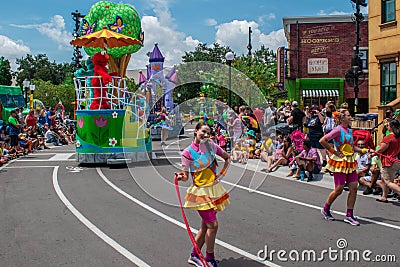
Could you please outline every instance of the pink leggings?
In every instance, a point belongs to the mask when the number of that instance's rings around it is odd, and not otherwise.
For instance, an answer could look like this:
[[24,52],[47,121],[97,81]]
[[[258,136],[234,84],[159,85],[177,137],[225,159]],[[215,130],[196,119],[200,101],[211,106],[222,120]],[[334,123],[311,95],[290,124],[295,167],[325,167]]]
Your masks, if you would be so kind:
[[347,181],[347,184],[349,184],[353,182],[358,182],[358,176],[356,171],[352,171],[354,172],[348,174],[342,173],[333,173],[334,179],[335,186],[336,185],[344,185]]
[[217,220],[216,217],[216,211],[213,210],[215,209],[210,209],[206,210],[198,210],[198,212],[202,219],[205,223],[206,224],[210,224]]

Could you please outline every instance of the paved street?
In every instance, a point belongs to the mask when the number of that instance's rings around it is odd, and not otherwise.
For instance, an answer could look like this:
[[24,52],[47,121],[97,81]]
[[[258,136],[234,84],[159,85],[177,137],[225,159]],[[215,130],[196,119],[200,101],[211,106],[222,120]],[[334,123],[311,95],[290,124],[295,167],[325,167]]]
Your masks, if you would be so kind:
[[[184,227],[173,183],[173,173],[180,169],[179,151],[189,144],[193,132],[189,129],[185,132],[186,138],[168,140],[164,152],[156,140],[153,145],[155,158],[151,164],[137,164],[128,168],[110,168],[106,166],[77,166],[73,146],[54,147],[17,160],[0,169],[0,206],[1,210],[0,229],[0,266],[189,266],[186,261],[191,249],[191,244]],[[394,266],[400,261],[399,246],[400,214],[398,201],[385,204],[376,202],[374,197],[359,195],[354,214],[360,218],[361,226],[355,227],[343,222],[347,192],[333,204],[334,216],[338,219],[332,223],[324,221],[319,211],[332,187],[332,178],[328,175],[317,177],[318,181],[304,183],[285,177],[286,169],[269,174],[258,171],[264,166],[257,166],[257,161],[251,161],[245,166],[237,164],[232,165],[222,183],[230,192],[231,205],[218,216],[220,226],[217,236],[216,255],[220,266],[340,266]],[[365,250],[370,250],[372,254],[365,253],[373,261],[376,255],[396,255],[397,263],[366,262],[362,257]],[[192,227],[197,229],[200,219],[196,212],[187,209],[186,213]],[[303,250],[317,252],[315,261],[301,260]],[[346,261],[347,252],[356,250],[360,256],[360,262]],[[188,183],[180,187],[182,198]],[[300,254],[300,260],[295,261],[296,251]],[[283,250],[280,255],[280,261],[277,255],[277,250]],[[269,257],[265,258],[266,246]]]

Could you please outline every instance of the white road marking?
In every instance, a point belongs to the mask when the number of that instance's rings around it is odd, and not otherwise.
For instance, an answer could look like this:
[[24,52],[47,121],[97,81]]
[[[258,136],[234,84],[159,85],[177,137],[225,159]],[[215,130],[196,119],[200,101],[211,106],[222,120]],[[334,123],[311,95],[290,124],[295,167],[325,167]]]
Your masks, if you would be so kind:
[[[47,166],[41,165],[43,166],[26,166],[24,167],[31,168],[53,168],[56,166]],[[21,166],[17,167],[9,167],[5,166],[4,168],[11,169],[19,169],[23,168]]]
[[24,162],[46,162],[50,161],[54,162],[67,161],[76,161],[76,159],[55,159],[49,158],[51,159],[19,159],[19,161]]
[[57,154],[50,158],[49,161],[58,161],[63,160],[61,161],[67,160],[73,155],[76,153],[60,153],[58,154]]
[[53,172],[53,186],[56,192],[60,199],[65,205],[78,219],[80,221],[89,229],[105,242],[108,244],[118,252],[132,262],[138,266],[149,267],[151,266],[149,265],[137,257],[125,248],[112,239],[108,236],[92,223],[77,210],[70,202],[63,193],[58,183],[58,172],[59,166],[55,166]]
[[[97,172],[102,179],[106,183],[115,190],[122,195],[135,203],[145,209],[166,220],[182,228],[186,229],[185,224],[157,210],[135,198],[130,195],[115,185],[109,180],[107,178],[103,173],[100,168],[96,168]],[[216,238],[216,243],[221,246],[238,254],[258,262],[267,266],[271,266],[275,267],[280,266],[268,261],[263,261],[259,260],[257,256],[243,250],[227,243]],[[199,231],[196,229],[191,227],[192,232],[196,233]]]
[[[298,201],[275,195],[261,191],[257,190],[231,183],[225,180],[221,180],[221,182],[237,188],[245,190],[252,193],[256,193],[262,195],[280,200],[291,203],[296,204],[314,209],[321,210],[322,207]],[[356,216],[358,220],[359,219],[368,222],[387,227],[395,229],[400,230],[400,226],[395,225],[378,221],[366,218],[360,216]],[[339,215],[346,216],[346,213],[337,211],[331,210],[331,212]],[[178,168],[182,168],[182,164],[180,163],[175,163],[174,166]]]
[[[322,207],[310,204],[305,203],[298,201],[275,195],[261,191],[257,190],[253,190],[253,189],[235,184],[222,180],[221,182],[228,184],[228,185],[242,189],[252,193],[256,193],[262,195],[280,200],[291,203],[307,207],[314,209],[320,210],[323,208]],[[390,224],[358,216],[356,216],[359,220],[363,220],[368,222],[387,227],[395,229],[400,230],[400,226]],[[346,214],[345,213],[331,210],[331,212],[344,216],[346,216]]]
[[65,168],[69,171],[68,172],[78,173],[82,171],[83,170],[85,169],[81,167],[78,167],[68,166]]

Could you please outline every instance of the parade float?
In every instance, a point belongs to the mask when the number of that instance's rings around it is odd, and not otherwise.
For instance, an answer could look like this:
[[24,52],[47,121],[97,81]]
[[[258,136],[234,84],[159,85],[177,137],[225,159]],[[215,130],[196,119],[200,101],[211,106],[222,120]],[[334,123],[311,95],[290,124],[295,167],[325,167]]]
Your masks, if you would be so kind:
[[126,71],[131,55],[139,50],[143,44],[143,33],[141,27],[141,22],[138,14],[132,6],[123,4],[117,4],[106,1],[100,1],[93,5],[88,13],[82,20],[80,31],[80,36],[71,41],[71,45],[84,47],[85,52],[91,57],[92,66],[84,71],[75,72],[74,84],[76,91],[76,118],[77,122],[76,139],[76,146],[77,162],[82,163],[126,163],[149,160],[151,156],[152,144],[149,132],[146,126],[146,112],[149,108],[145,96],[131,92],[127,89],[125,77]]
[[[165,127],[169,130],[169,136],[177,136],[183,133],[183,127],[180,115],[179,106],[173,104],[173,91],[178,82],[178,74],[175,66],[165,73],[164,65],[163,64],[165,59],[156,43],[154,46],[153,51],[149,53],[149,65],[147,65],[147,70],[146,77],[141,71],[139,74],[139,84],[143,94],[146,98],[146,101],[151,108],[148,120],[148,125],[150,129],[151,137],[154,140],[161,139],[162,128]],[[168,118],[166,123],[162,118]]]

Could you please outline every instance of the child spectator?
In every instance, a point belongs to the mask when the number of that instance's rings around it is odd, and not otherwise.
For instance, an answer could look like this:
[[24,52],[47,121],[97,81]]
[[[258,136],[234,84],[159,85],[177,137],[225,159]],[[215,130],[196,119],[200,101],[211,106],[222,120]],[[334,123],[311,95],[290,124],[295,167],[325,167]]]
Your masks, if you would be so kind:
[[296,161],[298,166],[300,170],[300,177],[301,181],[304,181],[305,177],[305,171],[308,171],[308,182],[313,180],[313,174],[317,174],[320,173],[322,167],[320,159],[317,151],[316,148],[313,148],[309,139],[305,139],[303,143],[303,150],[300,154],[296,156],[294,160]]

